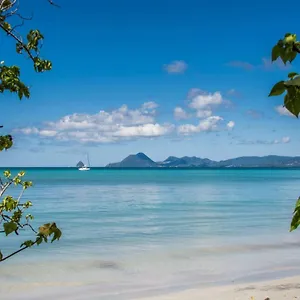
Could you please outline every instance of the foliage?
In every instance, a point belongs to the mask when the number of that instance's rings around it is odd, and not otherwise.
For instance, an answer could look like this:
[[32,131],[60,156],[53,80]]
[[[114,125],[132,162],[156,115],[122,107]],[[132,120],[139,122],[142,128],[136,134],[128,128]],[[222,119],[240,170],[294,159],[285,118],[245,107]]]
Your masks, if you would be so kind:
[[[276,96],[281,95],[285,93],[283,106],[291,113],[298,118],[300,111],[300,74],[292,72],[287,75],[288,79],[276,83],[271,90],[269,96]],[[279,40],[277,44],[273,47],[272,52],[272,62],[278,60],[276,59],[281,59],[284,64],[287,64],[287,62],[292,63],[296,57],[300,52],[300,41],[297,41],[297,37],[296,34],[286,33],[284,38]],[[291,223],[290,230],[291,231],[295,230],[300,224],[300,196],[296,203],[293,218]]]
[[4,227],[0,232],[6,236],[7,236],[13,233],[19,235],[20,231],[28,228],[34,232],[36,236],[34,240],[27,240],[22,243],[20,249],[15,252],[4,257],[0,250],[0,261],[3,261],[19,252],[36,244],[38,245],[43,242],[47,242],[49,237],[52,237],[51,243],[61,237],[61,232],[54,222],[42,225],[37,231],[31,226],[30,221],[35,218],[30,214],[26,214],[27,210],[33,205],[30,201],[23,202],[21,201],[24,191],[32,186],[32,182],[22,180],[26,172],[19,172],[14,178],[9,171],[5,171],[4,173],[5,183],[0,179],[0,196],[2,197],[7,189],[12,185],[21,186],[21,191],[18,198],[14,198],[8,195],[3,198],[2,202],[0,202],[0,224]]
[[[12,234],[20,234],[22,230],[28,228],[35,233],[35,239],[24,241],[19,250],[5,256],[0,252],[0,263],[16,254],[34,245],[38,245],[43,242],[47,242],[49,237],[52,237],[51,242],[58,240],[61,236],[61,232],[55,223],[48,223],[41,226],[36,231],[29,222],[34,219],[31,214],[26,214],[26,212],[31,206],[32,202],[22,202],[22,196],[25,190],[32,186],[32,182],[22,180],[26,172],[21,172],[12,178],[10,171],[5,171],[3,179],[0,178],[0,201],[0,227],[4,228],[0,231],[3,235],[8,236]],[[29,31],[26,37],[20,36],[16,30],[18,26],[23,25],[25,20],[19,12],[18,3],[16,0],[0,0],[0,28],[8,38],[12,38],[16,43],[16,54],[25,54],[32,61],[34,70],[39,73],[52,70],[52,61],[40,58],[40,51],[44,38],[40,31],[36,29]],[[14,65],[7,66],[0,56],[0,93],[10,92],[17,94],[20,100],[24,97],[29,99],[30,95],[29,87],[20,79],[21,71],[19,67]],[[4,135],[0,135],[0,152],[8,149],[13,146],[13,137],[9,134]],[[6,195],[7,190],[12,184],[21,187],[21,192],[18,198]],[[16,20],[22,21],[17,25]],[[51,4],[53,4],[51,0],[46,0]]]

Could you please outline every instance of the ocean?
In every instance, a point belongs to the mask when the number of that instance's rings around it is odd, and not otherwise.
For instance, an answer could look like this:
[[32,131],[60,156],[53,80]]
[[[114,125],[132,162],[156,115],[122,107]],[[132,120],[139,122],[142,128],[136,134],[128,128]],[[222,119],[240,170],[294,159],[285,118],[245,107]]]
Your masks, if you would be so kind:
[[[1,299],[41,299],[41,295],[61,299],[132,299],[147,295],[153,295],[197,287],[279,278],[285,276],[300,274],[300,232],[289,233],[289,226],[295,202],[300,192],[300,169],[161,169],[133,170],[93,169],[88,172],[80,172],[75,169],[28,168],[26,178],[34,182],[34,187],[25,192],[24,199],[34,202],[31,212],[35,217],[34,225],[55,221],[64,233],[61,240],[52,244],[43,244],[23,252],[0,265],[1,293]],[[0,249],[5,254],[17,249],[21,241],[27,238],[27,232],[22,233],[22,237],[13,235],[2,239]],[[87,291],[94,291],[95,298],[84,296]],[[11,193],[16,194],[17,190],[13,188]]]

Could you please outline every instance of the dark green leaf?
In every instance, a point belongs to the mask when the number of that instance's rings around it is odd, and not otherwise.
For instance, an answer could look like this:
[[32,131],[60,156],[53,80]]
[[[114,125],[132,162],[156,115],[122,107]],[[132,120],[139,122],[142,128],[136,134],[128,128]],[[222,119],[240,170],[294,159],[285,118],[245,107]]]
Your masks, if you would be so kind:
[[294,212],[296,212],[296,210],[300,209],[300,196],[296,202]]
[[288,74],[288,75],[289,78],[293,78],[298,75],[299,75],[299,74],[295,72],[292,72]]
[[16,223],[12,222],[6,222],[8,223],[4,223],[3,225],[6,236],[13,232],[17,230],[18,227]]
[[59,240],[62,234],[61,230],[57,228],[56,228],[53,233],[53,237],[51,241],[51,243],[55,241],[55,240]]
[[27,247],[31,247],[34,243],[32,240],[28,240],[26,241],[19,246],[22,247],[24,246]]
[[283,83],[287,86],[300,86],[300,76],[295,77],[294,79],[286,81]]
[[285,83],[284,81],[279,81],[281,82],[276,83],[271,90],[270,94],[268,95],[270,96],[274,96],[281,95],[286,90]]
[[2,24],[5,30],[10,31],[11,29],[11,25],[9,23],[5,22],[2,23]]
[[43,240],[42,236],[39,235],[36,240],[38,246],[39,245],[41,244]]
[[288,60],[291,64],[292,62],[296,57],[298,53],[295,51],[291,52],[291,53]]
[[287,95],[285,95],[284,100],[284,105],[288,111],[289,111],[298,118],[298,116],[300,112],[300,99],[299,94],[296,93],[298,92],[293,91],[294,88],[290,88],[288,91]]
[[281,49],[279,45],[275,45],[272,50],[272,61],[276,61],[279,56],[280,56]]
[[300,224],[300,197],[299,197],[296,203],[293,217],[291,222],[290,231],[292,231],[296,229],[297,229]]

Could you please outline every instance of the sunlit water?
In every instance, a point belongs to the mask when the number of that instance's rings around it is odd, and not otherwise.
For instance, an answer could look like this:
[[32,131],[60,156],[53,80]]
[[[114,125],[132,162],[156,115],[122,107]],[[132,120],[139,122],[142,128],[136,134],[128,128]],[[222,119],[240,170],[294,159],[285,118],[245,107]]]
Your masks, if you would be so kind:
[[[82,295],[93,290],[98,299],[130,299],[143,295],[149,295],[195,287],[272,278],[300,274],[300,242],[299,233],[289,233],[289,224],[294,204],[300,190],[300,170],[132,170],[112,170],[96,169],[84,173],[73,169],[30,169],[27,173],[28,178],[34,181],[35,186],[25,194],[24,198],[33,201],[32,214],[36,216],[35,225],[55,220],[63,231],[63,237],[58,243],[42,245],[25,251],[0,265],[1,292],[7,296],[2,299],[18,299],[17,294],[23,292],[21,299],[26,299],[26,292],[34,299],[35,292],[40,292],[58,299],[93,299]],[[2,237],[0,248],[4,254],[19,248],[20,238],[12,235],[7,238]],[[16,295],[15,282],[19,287]]]

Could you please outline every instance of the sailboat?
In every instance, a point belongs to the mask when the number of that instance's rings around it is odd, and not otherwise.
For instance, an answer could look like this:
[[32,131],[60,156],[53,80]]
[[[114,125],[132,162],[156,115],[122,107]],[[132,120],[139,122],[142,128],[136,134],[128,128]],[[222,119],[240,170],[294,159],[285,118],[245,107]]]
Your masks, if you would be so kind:
[[84,165],[78,168],[79,171],[89,171],[90,169],[90,163],[88,153],[87,155],[87,159],[88,165],[86,165],[88,166]]

